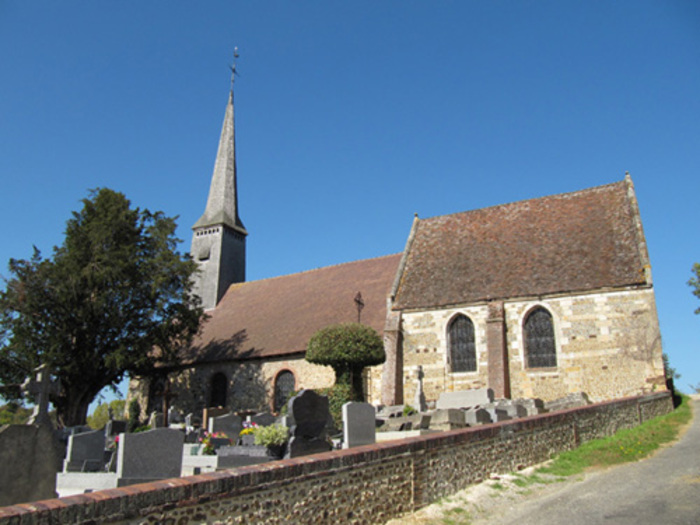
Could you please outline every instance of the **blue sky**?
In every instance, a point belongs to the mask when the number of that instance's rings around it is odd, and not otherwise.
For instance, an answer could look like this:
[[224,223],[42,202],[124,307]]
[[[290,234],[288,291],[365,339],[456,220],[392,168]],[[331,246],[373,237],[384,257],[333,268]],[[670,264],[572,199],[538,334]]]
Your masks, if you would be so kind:
[[136,205],[178,216],[183,251],[189,250],[190,228],[204,208],[228,91],[233,48],[239,47],[236,111],[240,214],[248,230],[248,278],[252,280],[402,251],[414,213],[429,217],[620,181],[629,170],[635,183],[651,258],[664,348],[682,376],[679,386],[700,383],[700,317],[692,313],[700,304],[686,285],[693,262],[700,262],[697,234],[700,180],[700,3],[693,1],[412,1],[384,0],[267,2],[158,0],[113,2],[0,0],[0,275],[5,275],[8,259],[29,257],[35,244],[47,256],[62,239],[65,222],[90,188],[108,187],[124,192]]

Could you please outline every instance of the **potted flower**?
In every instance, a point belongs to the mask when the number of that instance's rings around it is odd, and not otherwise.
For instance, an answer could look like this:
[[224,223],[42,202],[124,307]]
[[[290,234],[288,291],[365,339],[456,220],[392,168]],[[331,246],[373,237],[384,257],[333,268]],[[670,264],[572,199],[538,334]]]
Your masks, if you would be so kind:
[[284,454],[286,444],[288,440],[288,428],[282,425],[277,424],[268,426],[254,428],[254,444],[267,447],[269,457],[278,458],[282,458]]
[[221,432],[209,432],[205,431],[204,436],[200,438],[200,442],[203,447],[202,452],[203,455],[214,455],[216,454],[215,450],[221,446],[232,445],[231,441],[225,433]]
[[239,436],[238,444],[245,446],[252,446],[254,443],[255,435],[254,437],[255,430],[258,426],[255,422],[246,422],[243,423],[244,428],[240,431]]

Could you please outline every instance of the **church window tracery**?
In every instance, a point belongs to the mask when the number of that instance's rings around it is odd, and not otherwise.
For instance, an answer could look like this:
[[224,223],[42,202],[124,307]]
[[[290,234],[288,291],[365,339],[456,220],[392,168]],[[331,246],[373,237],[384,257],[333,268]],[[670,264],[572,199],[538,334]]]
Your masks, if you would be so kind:
[[476,353],[475,336],[474,323],[466,316],[459,313],[450,323],[448,329],[448,363],[452,372],[473,372],[477,370]]

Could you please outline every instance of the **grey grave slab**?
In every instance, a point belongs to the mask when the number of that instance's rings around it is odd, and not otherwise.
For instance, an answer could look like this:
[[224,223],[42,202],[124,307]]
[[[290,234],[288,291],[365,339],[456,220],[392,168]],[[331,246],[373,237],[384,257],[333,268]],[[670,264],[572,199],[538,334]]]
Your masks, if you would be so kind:
[[96,472],[100,470],[104,462],[105,450],[105,433],[101,430],[95,430],[93,431],[80,433],[69,436],[68,441],[68,447],[63,468],[63,472]]
[[486,409],[482,408],[472,408],[465,411],[465,423],[470,426],[476,426],[476,425],[492,423],[492,419],[490,413]]
[[243,427],[243,418],[234,414],[230,413],[221,416],[209,418],[208,424],[209,432],[213,433],[215,432],[224,434],[235,442],[238,438],[239,434]]
[[389,405],[380,407],[377,413],[377,419],[386,419],[399,417],[403,416],[404,405]]
[[117,420],[109,420],[105,427],[104,433],[106,437],[111,437],[116,436],[127,431],[127,421]]
[[277,417],[271,414],[266,412],[262,412],[248,417],[248,421],[255,424],[259,426],[269,426],[275,424],[277,421]]
[[342,408],[343,428],[343,448],[348,448],[376,443],[376,412],[375,407],[368,403],[350,402],[344,404]]
[[534,415],[546,412],[545,406],[543,400],[538,398],[533,398],[529,399],[517,399],[512,401],[524,407],[527,412],[528,416]]
[[152,480],[163,479],[180,476],[182,462],[184,433],[176,429],[161,428],[140,433],[128,434],[120,434],[117,464],[117,474],[120,486]]
[[492,389],[488,388],[481,389],[475,389],[452,392],[443,392],[438,399],[436,405],[436,409],[467,408],[494,402],[494,393]]
[[436,410],[431,414],[430,427],[431,430],[452,430],[466,427],[464,412],[461,410],[453,408],[441,409]]
[[52,498],[56,497],[56,475],[61,467],[64,447],[47,425],[12,425],[0,426],[0,507],[10,505]]

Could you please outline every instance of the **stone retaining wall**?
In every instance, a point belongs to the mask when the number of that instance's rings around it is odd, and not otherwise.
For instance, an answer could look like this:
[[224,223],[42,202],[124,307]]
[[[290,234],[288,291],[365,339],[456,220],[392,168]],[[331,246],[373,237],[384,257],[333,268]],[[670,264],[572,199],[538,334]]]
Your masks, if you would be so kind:
[[672,410],[672,402],[669,392],[624,399],[518,420],[417,437],[242,468],[115,489],[58,499],[0,508],[0,525],[116,523],[120,524],[159,523],[183,525],[196,523],[267,524],[359,523],[375,524],[424,506],[486,478],[493,472],[505,473],[544,461],[556,453],[574,448],[583,442],[610,434]]

